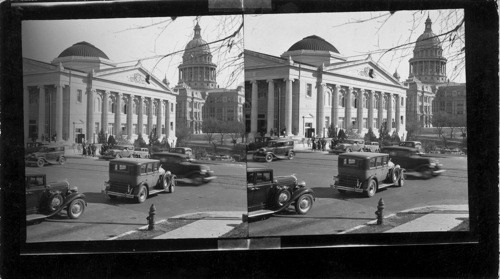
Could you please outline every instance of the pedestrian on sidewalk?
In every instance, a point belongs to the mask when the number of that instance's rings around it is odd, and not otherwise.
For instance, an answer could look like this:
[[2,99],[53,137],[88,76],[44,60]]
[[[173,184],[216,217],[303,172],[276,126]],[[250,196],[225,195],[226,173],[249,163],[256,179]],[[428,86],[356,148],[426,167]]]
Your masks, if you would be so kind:
[[321,141],[322,141],[322,151],[325,151],[326,143],[327,143],[325,138],[323,137]]
[[85,142],[83,142],[82,145],[82,150],[83,148],[82,155],[84,157],[86,157],[87,154],[87,150]]
[[316,141],[313,137],[312,142],[312,150],[315,151],[316,151]]
[[307,140],[307,147],[311,147],[311,140],[309,137]]
[[92,153],[92,157],[95,157],[96,150],[96,146],[94,142],[91,146]]

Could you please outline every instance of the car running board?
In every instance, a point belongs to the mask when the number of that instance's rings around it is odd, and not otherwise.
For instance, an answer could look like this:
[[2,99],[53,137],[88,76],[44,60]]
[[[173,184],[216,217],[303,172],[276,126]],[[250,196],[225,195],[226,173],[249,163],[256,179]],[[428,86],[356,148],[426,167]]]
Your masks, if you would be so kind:
[[152,195],[164,192],[166,190],[162,189],[161,190],[155,189],[151,189],[153,190],[150,190],[148,194],[151,195]]
[[37,220],[41,220],[49,217],[48,215],[38,214],[29,214],[31,215],[26,215],[26,222],[31,222]]

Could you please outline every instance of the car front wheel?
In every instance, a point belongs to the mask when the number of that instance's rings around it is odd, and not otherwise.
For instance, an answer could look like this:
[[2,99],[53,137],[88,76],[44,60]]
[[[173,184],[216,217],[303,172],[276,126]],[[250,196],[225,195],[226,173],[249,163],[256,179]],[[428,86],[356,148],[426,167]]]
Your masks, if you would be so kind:
[[295,208],[297,213],[303,215],[307,213],[312,207],[313,203],[313,197],[309,194],[305,194],[301,196],[300,196],[296,202],[295,204]]
[[270,154],[267,154],[265,158],[265,161],[269,163],[270,162],[272,162],[273,158],[274,157]]
[[278,193],[276,202],[277,204],[277,206],[281,207],[285,205],[290,199],[291,197],[291,192],[286,189],[284,189],[279,192]]
[[60,156],[62,157],[59,157],[58,162],[61,166],[62,165],[66,162],[66,158],[64,156]]
[[37,163],[37,167],[43,167],[45,164],[44,160],[42,159],[38,159]]
[[141,186],[137,197],[136,198],[136,199],[138,203],[142,203],[146,200],[147,196],[148,195],[146,186],[142,185],[144,186]]
[[83,213],[85,210],[85,202],[81,199],[78,198],[78,199],[73,200],[69,205],[67,210],[68,214],[68,216],[72,219],[76,219],[80,217]]
[[48,201],[48,209],[49,213],[53,213],[54,212],[60,208],[64,201],[64,199],[61,194],[54,194],[52,195],[51,195]]
[[367,182],[368,185],[366,189],[366,193],[367,197],[373,197],[375,194],[377,189],[377,185],[375,180],[371,179]]
[[294,152],[293,151],[289,151],[288,155],[288,159],[291,160],[294,158]]

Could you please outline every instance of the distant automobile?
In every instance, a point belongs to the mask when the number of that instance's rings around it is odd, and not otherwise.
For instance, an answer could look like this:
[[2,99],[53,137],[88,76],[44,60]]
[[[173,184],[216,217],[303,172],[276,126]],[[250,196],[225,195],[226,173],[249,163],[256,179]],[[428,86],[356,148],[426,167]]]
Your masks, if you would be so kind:
[[87,205],[84,194],[78,193],[78,190],[76,186],[70,186],[69,181],[65,181],[46,183],[46,174],[34,174],[26,174],[25,179],[26,201],[26,221],[29,222],[49,218],[59,213],[65,209],[68,217],[72,219],[77,219],[83,214]]
[[154,159],[160,160],[162,168],[176,175],[177,179],[182,180],[197,186],[207,183],[215,179],[214,173],[208,166],[203,164],[199,164],[192,162],[187,154],[179,154],[167,152],[159,152],[151,154],[151,158]]
[[58,145],[49,145],[47,146],[41,146],[37,151],[26,156],[25,163],[26,165],[31,166],[33,165],[38,167],[42,167],[47,164],[58,164],[62,165],[66,162],[65,151],[65,147]]
[[102,157],[104,159],[126,158],[132,158],[134,153],[134,149],[133,145],[116,145],[108,149]]
[[333,177],[335,183],[330,186],[341,193],[345,193],[346,191],[363,193],[368,197],[372,197],[379,189],[391,186],[403,187],[404,183],[404,169],[390,162],[388,154],[378,153],[355,152],[340,154],[338,161],[338,175]]
[[266,168],[257,168],[251,167],[247,169],[247,188],[248,210],[248,215],[244,215],[244,219],[252,219],[258,217],[262,217],[276,213],[287,209],[290,205],[294,205],[295,211],[299,214],[307,214],[312,207],[315,200],[313,190],[306,188],[306,182],[298,182],[297,178],[293,175],[279,177],[275,177],[272,169]]
[[122,159],[114,159],[109,162],[109,180],[104,183],[104,188],[102,192],[112,199],[117,197],[134,198],[138,203],[142,203],[146,200],[148,196],[162,192],[173,193],[175,188],[175,176],[161,168],[159,160],[133,158],[124,158]]
[[349,152],[359,152],[363,151],[365,147],[364,140],[360,139],[349,139],[341,143],[340,143],[332,149],[331,148],[330,153],[339,154]]
[[148,148],[135,148],[135,149],[132,156],[135,158],[148,158],[150,157],[149,150]]
[[423,152],[423,150],[422,143],[418,141],[404,141],[397,144],[400,146],[414,148],[421,152]]
[[289,159],[289,160],[293,159],[295,155],[294,146],[294,141],[292,140],[280,139],[282,140],[271,140],[266,147],[262,147],[253,153],[253,161],[263,161],[270,162],[276,159]]
[[191,159],[194,159],[193,153],[191,148],[187,147],[176,147],[174,148],[170,148],[169,152],[172,153],[182,154],[189,155],[187,156]]
[[368,152],[380,152],[380,148],[379,143],[375,141],[373,142],[368,141],[364,143],[364,146],[363,151]]
[[254,151],[259,149],[260,148],[268,146],[269,142],[277,138],[273,137],[255,137],[254,142],[249,143],[248,146],[248,151]]
[[423,155],[418,149],[414,148],[398,146],[388,146],[382,148],[381,152],[389,154],[390,157],[395,164],[398,164],[402,167],[406,169],[408,173],[412,172],[416,172],[421,176],[426,179],[432,178],[433,176],[437,176],[444,172],[443,165],[437,160]]

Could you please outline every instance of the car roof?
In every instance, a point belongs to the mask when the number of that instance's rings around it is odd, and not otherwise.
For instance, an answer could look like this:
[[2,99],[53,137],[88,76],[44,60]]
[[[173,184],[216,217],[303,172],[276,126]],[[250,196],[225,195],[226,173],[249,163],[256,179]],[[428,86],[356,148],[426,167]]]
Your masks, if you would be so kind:
[[176,157],[189,158],[189,155],[185,154],[174,153],[170,152],[156,152],[152,154],[152,156],[157,155],[168,156],[172,157]]
[[114,159],[110,160],[110,163],[122,163],[138,165],[143,163],[158,162],[159,162],[159,160],[151,159],[132,158],[131,158],[121,158],[117,159]]
[[257,172],[272,171],[272,169],[271,168],[257,167],[249,167],[248,169],[247,167],[247,172]]
[[419,141],[403,141],[399,143],[416,143],[421,144],[421,142]]
[[340,157],[357,158],[361,159],[365,159],[382,156],[386,156],[389,154],[383,153],[365,152],[351,152],[347,153],[343,153],[338,156]]
[[274,139],[270,141],[277,142],[287,142],[292,141],[294,140],[286,139]]

